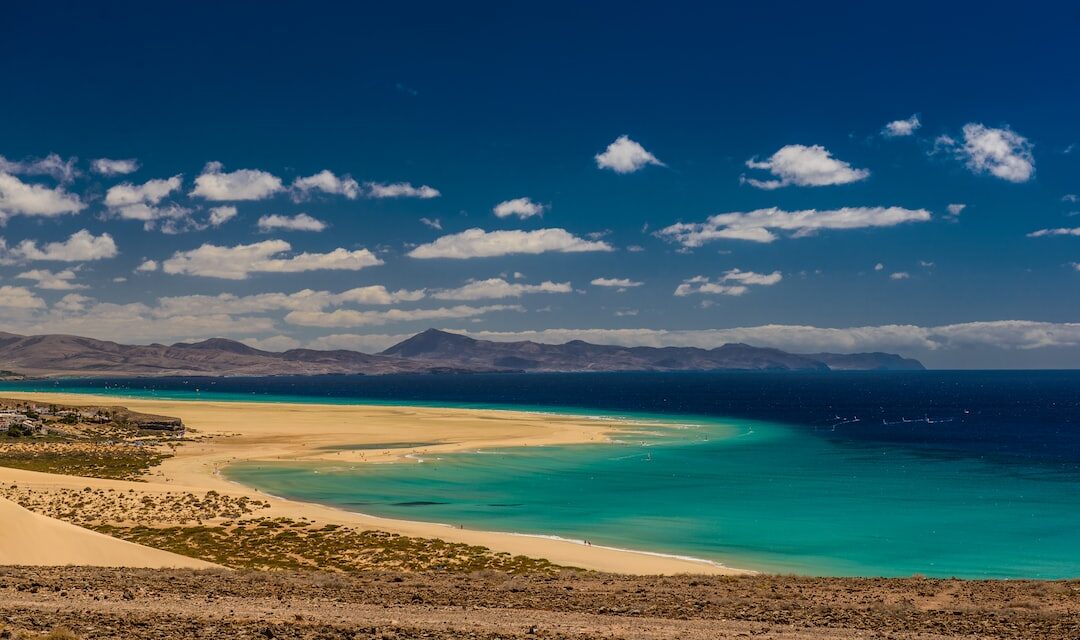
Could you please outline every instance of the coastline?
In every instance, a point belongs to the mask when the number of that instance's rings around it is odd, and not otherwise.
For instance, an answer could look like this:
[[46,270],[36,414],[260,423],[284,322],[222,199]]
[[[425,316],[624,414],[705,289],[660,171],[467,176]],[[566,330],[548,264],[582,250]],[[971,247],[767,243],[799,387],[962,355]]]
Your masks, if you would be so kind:
[[[271,503],[266,515],[381,530],[402,535],[429,538],[488,547],[494,551],[545,559],[557,564],[602,571],[635,574],[679,574],[744,575],[754,573],[705,560],[670,554],[588,545],[558,536],[463,529],[446,524],[387,518],[273,496],[226,478],[221,471],[230,464],[279,461],[330,461],[342,463],[401,463],[411,456],[507,447],[567,445],[607,442],[619,429],[619,421],[551,412],[540,413],[497,409],[438,408],[429,406],[293,403],[125,398],[108,395],[4,391],[6,397],[70,405],[121,404],[134,410],[180,417],[196,436],[140,482],[93,479],[0,468],[0,481],[50,488],[108,488],[149,493],[175,491],[215,491],[230,496],[258,498]],[[424,444],[408,448],[387,449],[350,447],[423,440]]]

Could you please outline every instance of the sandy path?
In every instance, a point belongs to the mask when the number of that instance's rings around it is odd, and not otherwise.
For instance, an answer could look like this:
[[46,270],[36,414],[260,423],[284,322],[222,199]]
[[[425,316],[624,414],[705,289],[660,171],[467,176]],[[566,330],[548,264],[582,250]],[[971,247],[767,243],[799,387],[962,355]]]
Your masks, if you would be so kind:
[[[36,488],[108,488],[146,492],[215,490],[224,494],[269,500],[271,507],[259,515],[311,520],[489,547],[493,550],[545,559],[558,564],[603,571],[639,574],[670,574],[679,573],[734,574],[747,572],[717,564],[581,544],[577,542],[455,528],[447,525],[379,518],[314,504],[274,498],[222,478],[218,471],[228,464],[244,461],[327,460],[344,463],[416,463],[404,457],[410,454],[424,455],[510,446],[541,446],[606,442],[608,434],[626,426],[616,422],[572,416],[506,411],[380,406],[150,400],[87,395],[4,392],[3,396],[69,405],[122,405],[136,411],[179,417],[205,439],[185,445],[141,483],[68,477],[0,468],[0,480]],[[334,447],[404,442],[436,443],[411,449],[332,451]]]

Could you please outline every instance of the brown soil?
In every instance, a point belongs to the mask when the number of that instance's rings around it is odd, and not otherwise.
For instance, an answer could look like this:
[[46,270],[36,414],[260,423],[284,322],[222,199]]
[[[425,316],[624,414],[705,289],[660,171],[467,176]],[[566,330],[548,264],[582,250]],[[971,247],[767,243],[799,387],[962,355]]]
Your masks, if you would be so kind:
[[181,638],[678,638],[709,640],[720,638],[1035,638],[1051,640],[1080,638],[1080,582],[833,579],[766,576],[657,578],[565,573],[555,576],[513,576],[492,571],[467,574],[338,573],[145,571],[75,568],[0,568],[0,621],[10,630],[43,633],[62,625],[84,639]]

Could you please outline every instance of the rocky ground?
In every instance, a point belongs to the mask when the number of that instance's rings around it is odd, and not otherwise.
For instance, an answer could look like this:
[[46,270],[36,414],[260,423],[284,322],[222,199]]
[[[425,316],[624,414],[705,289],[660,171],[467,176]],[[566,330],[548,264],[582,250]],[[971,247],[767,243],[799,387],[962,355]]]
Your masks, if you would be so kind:
[[513,576],[493,570],[468,574],[371,572],[350,573],[223,571],[218,572],[115,570],[79,568],[0,568],[0,623],[11,638],[23,632],[43,634],[61,627],[85,639],[182,638],[433,638],[437,639],[552,638],[683,638],[687,639],[748,638],[806,639],[1005,638],[1074,639],[1080,636],[1080,582],[832,579],[765,576],[743,577],[634,577],[567,572],[556,575]]

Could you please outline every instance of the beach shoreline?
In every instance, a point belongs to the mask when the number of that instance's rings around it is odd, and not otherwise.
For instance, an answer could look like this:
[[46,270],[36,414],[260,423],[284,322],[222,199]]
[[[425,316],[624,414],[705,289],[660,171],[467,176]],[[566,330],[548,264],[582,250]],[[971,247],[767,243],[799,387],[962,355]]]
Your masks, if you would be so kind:
[[[692,574],[739,575],[754,573],[706,560],[670,554],[590,545],[552,535],[471,530],[447,524],[396,519],[342,510],[336,507],[278,497],[228,479],[221,470],[236,463],[322,461],[345,463],[403,463],[407,457],[508,447],[553,446],[608,442],[624,423],[617,420],[599,420],[592,416],[493,409],[438,408],[430,406],[292,403],[124,398],[109,395],[4,391],[4,397],[68,405],[121,404],[133,410],[181,418],[195,436],[139,482],[76,477],[0,468],[0,481],[47,489],[100,488],[139,492],[214,491],[230,496],[256,498],[270,502],[265,516],[308,520],[486,547],[494,551],[545,559],[557,564],[601,571],[634,574]],[[387,449],[350,447],[396,443],[423,441],[423,446]]]

